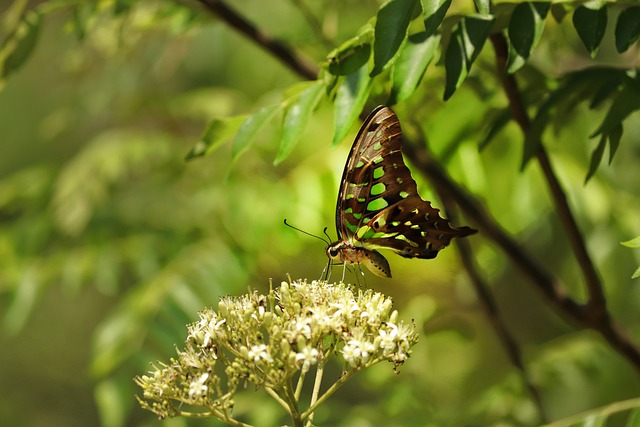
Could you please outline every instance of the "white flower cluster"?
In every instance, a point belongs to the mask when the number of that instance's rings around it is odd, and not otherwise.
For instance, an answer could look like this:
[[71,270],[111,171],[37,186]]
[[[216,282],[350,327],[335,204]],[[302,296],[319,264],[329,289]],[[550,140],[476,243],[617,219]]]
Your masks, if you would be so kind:
[[[238,297],[224,297],[219,303],[217,312],[210,308],[200,312],[200,320],[190,325],[185,350],[178,352],[178,358],[149,376],[137,377],[136,381],[144,390],[143,406],[163,416],[173,416],[180,403],[205,407],[215,416],[219,410],[233,406],[232,398],[238,385],[244,385],[248,382],[277,392],[287,387],[295,376],[305,375],[313,366],[323,366],[329,356],[336,355],[345,361],[345,369],[357,371],[384,360],[390,361],[397,367],[410,356],[410,347],[418,341],[414,325],[398,322],[391,299],[367,289],[353,289],[344,284],[299,281],[290,283],[284,282],[265,296],[254,292]],[[221,379],[223,372],[226,377],[226,385],[222,388]]]

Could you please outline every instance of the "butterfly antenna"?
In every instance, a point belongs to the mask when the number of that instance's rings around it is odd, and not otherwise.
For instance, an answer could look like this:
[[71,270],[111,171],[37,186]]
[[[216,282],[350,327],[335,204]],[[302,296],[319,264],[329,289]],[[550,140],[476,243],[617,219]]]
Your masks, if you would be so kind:
[[332,240],[331,235],[330,237],[328,233],[327,232],[327,228],[326,226],[323,230],[324,235],[327,237],[329,242],[333,241]]
[[[284,224],[289,227],[293,229],[309,236],[313,237],[322,241],[327,245],[331,244],[330,243],[330,240],[328,241],[323,238],[310,233],[303,230],[292,225],[288,223],[287,222],[286,217],[284,220]],[[324,232],[326,234],[327,227],[325,227]]]

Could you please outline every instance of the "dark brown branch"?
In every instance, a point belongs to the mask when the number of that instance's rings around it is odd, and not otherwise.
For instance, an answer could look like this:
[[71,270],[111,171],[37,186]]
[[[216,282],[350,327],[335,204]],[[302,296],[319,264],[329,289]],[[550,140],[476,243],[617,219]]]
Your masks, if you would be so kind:
[[484,207],[480,203],[448,176],[438,163],[429,153],[425,147],[417,147],[416,143],[404,137],[403,152],[416,168],[427,176],[438,192],[452,198],[464,212],[467,217],[472,219],[484,236],[496,243],[511,260],[533,283],[549,301],[558,314],[578,327],[589,328],[598,331],[613,348],[630,362],[636,370],[640,372],[640,348],[634,345],[624,331],[607,316],[596,318],[592,316],[588,307],[577,303],[565,292],[564,287],[558,280],[513,240],[505,230],[501,228]]
[[582,317],[583,306],[577,303],[567,295],[561,283],[512,239],[506,231],[500,227],[483,205],[451,179],[425,147],[417,147],[415,142],[404,137],[403,152],[416,168],[428,177],[430,182],[440,194],[445,194],[456,202],[468,218],[471,218],[478,227],[483,235],[495,242],[524,274],[531,279],[542,293],[560,309],[560,313],[564,314],[568,321]]
[[[606,315],[606,302],[601,281],[588,252],[583,238],[572,212],[563,189],[554,171],[546,151],[541,143],[535,155],[544,175],[558,213],[568,237],[570,243],[584,277],[589,297],[589,314],[595,317],[601,317]],[[514,120],[518,123],[524,134],[528,134],[530,127],[530,120],[520,94],[517,83],[513,75],[506,74],[506,65],[508,54],[507,42],[503,34],[497,33],[490,36],[495,51],[498,70],[503,88],[507,96]]]
[[[520,373],[523,382],[537,410],[540,423],[547,423],[548,421],[539,391],[530,378],[525,366],[519,346],[517,342],[509,330],[501,314],[497,304],[482,275],[476,266],[469,241],[465,239],[456,239],[455,244],[458,250],[463,265],[469,277],[484,311],[498,338],[502,344],[511,363]],[[450,203],[446,194],[440,192],[439,196],[447,213],[447,218],[452,219]]]
[[219,0],[199,0],[209,11],[216,15],[226,23],[269,52],[286,66],[307,80],[316,80],[318,71],[316,67],[301,57],[285,43],[274,38],[254,25],[234,10],[223,1]]
[[[473,218],[483,234],[495,242],[511,260],[535,285],[547,298],[558,313],[579,326],[592,328],[600,332],[616,351],[630,361],[636,369],[640,371],[640,348],[636,347],[618,326],[612,322],[606,310],[600,313],[592,309],[586,311],[584,306],[578,304],[568,296],[560,282],[543,267],[539,264],[502,229],[480,203],[455,183],[429,154],[424,147],[418,147],[405,139],[405,153],[416,167],[420,169],[440,191],[445,192],[456,202],[469,218]],[[286,45],[275,40],[253,25],[226,5],[222,0],[199,0],[202,4],[228,24],[280,59],[283,64],[305,79],[312,80],[316,78],[318,70],[300,58]],[[507,96],[519,94],[514,79],[503,79]],[[518,123],[528,123],[528,117],[524,109],[513,110],[514,118]],[[599,304],[598,299],[592,297],[590,303]],[[498,43],[498,48],[505,45],[503,36],[502,43]],[[590,289],[593,293],[597,289]],[[505,58],[503,54],[498,57]]]
[[[570,208],[565,194],[554,171],[548,156],[544,147],[540,143],[536,157],[545,177],[556,208],[584,277],[588,293],[588,301],[584,309],[569,312],[581,325],[597,330],[621,354],[634,364],[635,369],[640,370],[640,348],[634,345],[618,325],[611,318],[608,312],[602,284],[593,262],[586,248],[584,240]],[[530,130],[530,121],[514,76],[505,73],[508,54],[507,42],[503,34],[497,33],[490,36],[495,51],[498,70],[504,90],[507,96],[514,120],[518,123],[525,135]]]

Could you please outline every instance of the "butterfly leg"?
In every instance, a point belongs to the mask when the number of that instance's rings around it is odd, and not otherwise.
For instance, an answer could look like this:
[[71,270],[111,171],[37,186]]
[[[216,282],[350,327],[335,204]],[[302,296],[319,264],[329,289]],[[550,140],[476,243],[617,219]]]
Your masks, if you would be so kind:
[[[362,268],[362,264],[358,263],[358,270],[363,280],[362,285],[365,286],[366,286],[366,276]],[[357,273],[356,276],[357,284],[360,285],[359,276]]]
[[332,264],[330,259],[327,264],[323,270],[321,276],[320,280],[322,281],[323,280],[328,282],[331,275],[331,268]]
[[342,276],[341,283],[345,283],[344,282],[345,277],[347,268],[347,264],[345,261],[343,264],[343,272]]

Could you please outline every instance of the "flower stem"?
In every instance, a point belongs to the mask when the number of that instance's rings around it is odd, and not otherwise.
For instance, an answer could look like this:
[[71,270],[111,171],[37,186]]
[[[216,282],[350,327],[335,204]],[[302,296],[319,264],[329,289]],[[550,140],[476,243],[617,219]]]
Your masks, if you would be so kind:
[[[323,376],[325,363],[323,362],[318,364],[315,377],[314,386],[311,398],[309,410],[310,409],[315,406],[319,393]],[[311,427],[313,419],[314,413],[308,411],[303,414],[303,419],[308,412],[306,427]]]
[[301,372],[299,377],[298,380],[295,392],[295,397],[296,401],[300,401],[299,400],[302,390],[306,376],[306,372]]
[[290,408],[287,402],[275,391],[270,387],[265,387],[266,392],[278,403],[288,412],[291,413]]
[[343,375],[323,394],[302,414],[302,419],[307,419],[316,409],[316,408],[326,400],[336,391],[352,376],[360,369],[352,369]]

